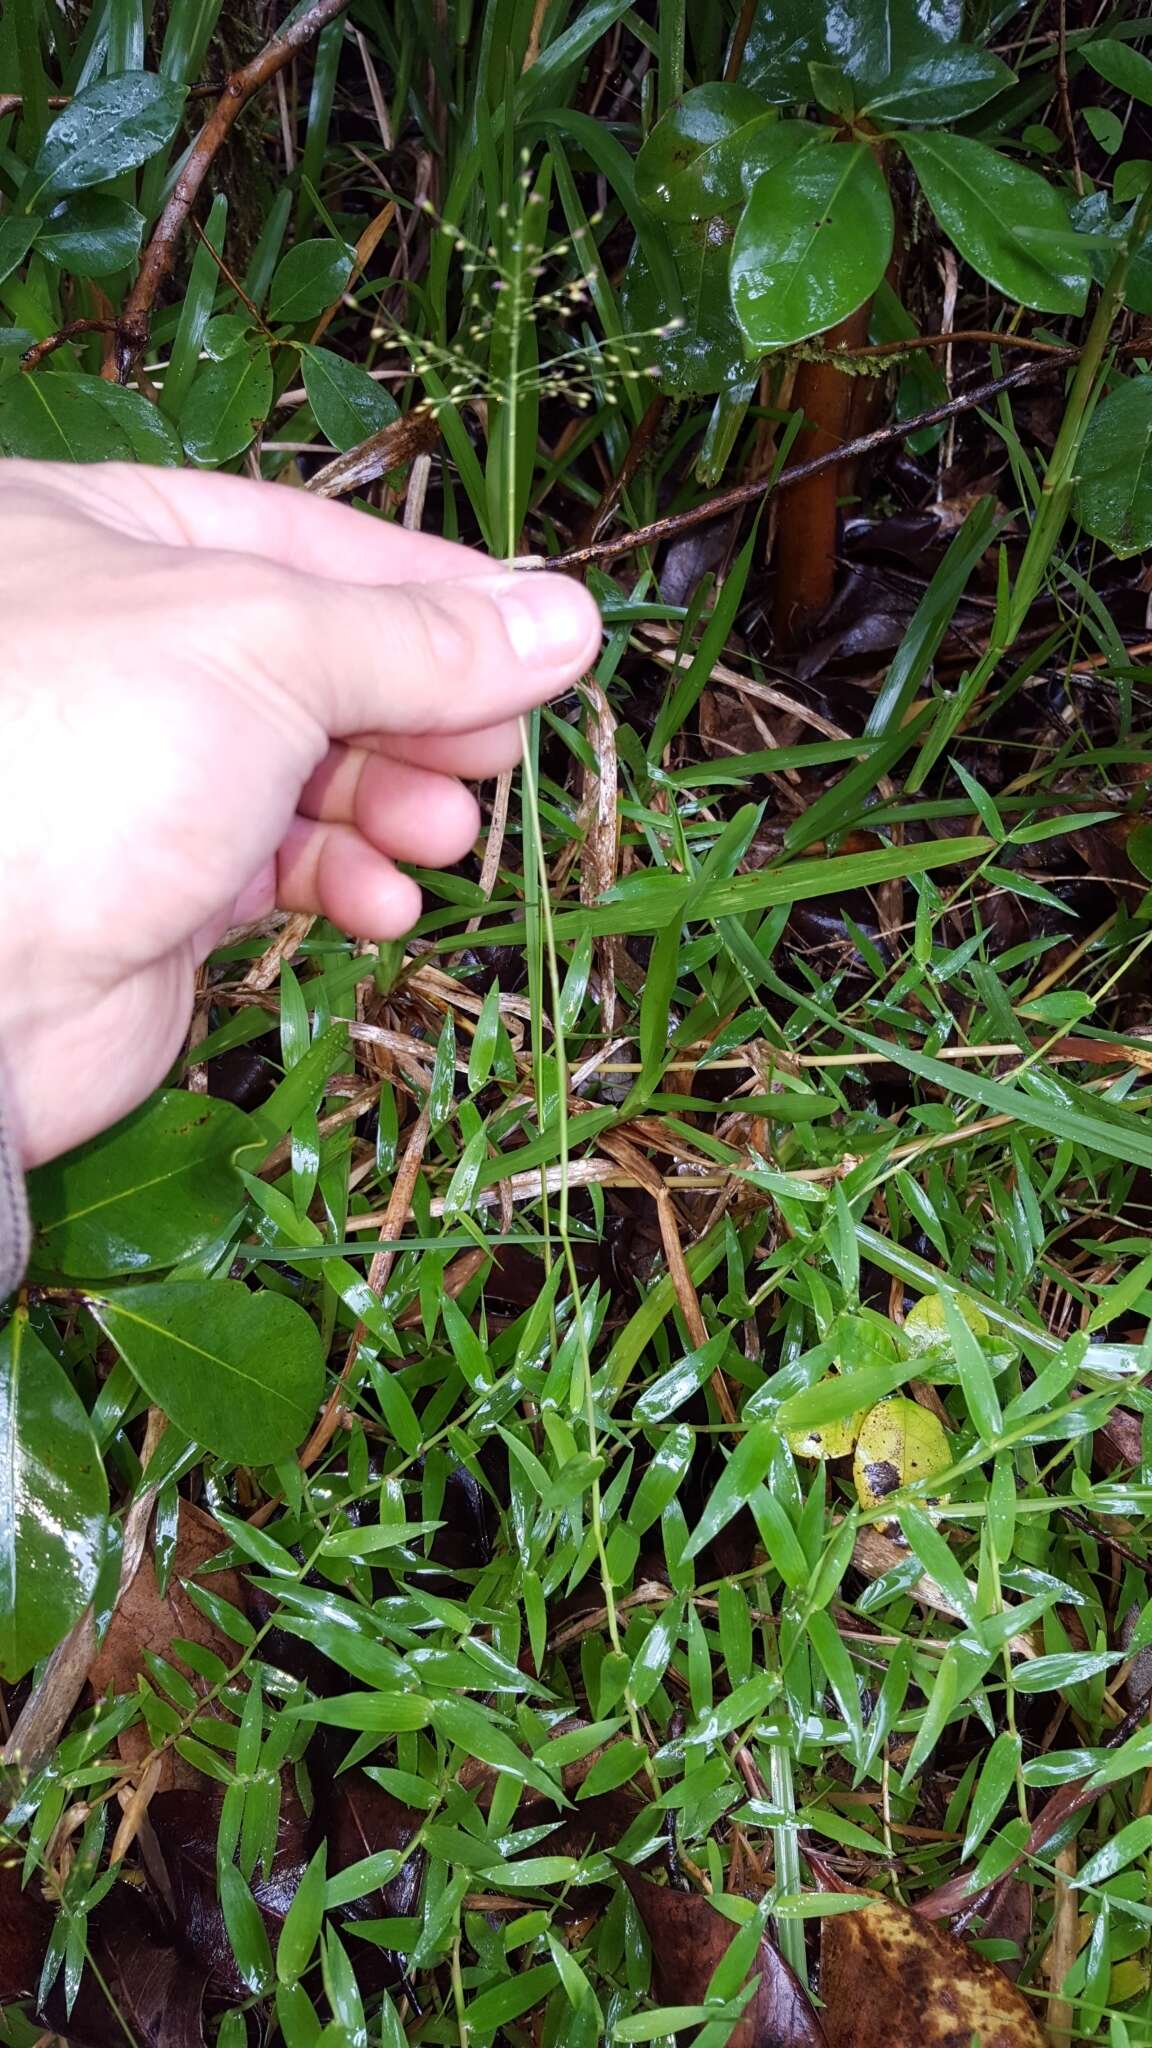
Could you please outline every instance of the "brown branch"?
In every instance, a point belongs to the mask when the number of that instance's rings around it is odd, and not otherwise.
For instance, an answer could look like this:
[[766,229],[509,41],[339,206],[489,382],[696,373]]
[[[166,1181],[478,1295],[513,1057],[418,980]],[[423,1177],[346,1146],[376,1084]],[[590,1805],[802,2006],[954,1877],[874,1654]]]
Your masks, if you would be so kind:
[[[23,109],[24,97],[21,93],[0,93],[0,120]],[[194,100],[217,96],[223,88],[217,83],[202,83],[188,88],[186,98]],[[61,111],[72,103],[72,96],[50,96],[45,103],[50,111]]]
[[60,347],[81,336],[92,333],[112,333],[116,331],[116,323],[113,319],[81,318],[67,323],[57,332],[39,341],[25,351],[21,359],[21,367],[26,373],[35,370],[44,359]]
[[1007,390],[1034,381],[1054,367],[1076,361],[1081,351],[1071,346],[1066,351],[1023,363],[999,378],[969,388],[916,416],[860,436],[781,473],[720,491],[680,513],[671,514],[615,538],[572,549],[548,560],[549,569],[567,568],[624,554],[640,547],[656,545],[693,526],[701,524],[795,484],[830,467],[901,440],[908,435],[988,403]]
[[1046,354],[1067,355],[1069,345],[1026,336],[1016,336],[991,330],[966,329],[931,335],[916,336],[851,348],[806,352],[805,360],[820,362],[839,359],[849,361],[896,357],[919,350],[939,348],[964,343],[975,343]]
[[158,293],[172,266],[179,238],[212,162],[246,103],[345,9],[349,0],[317,0],[269,42],[256,57],[230,75],[218,102],[198,135],[155,229],[119,323],[114,367],[117,380],[124,383],[147,343],[151,313]]

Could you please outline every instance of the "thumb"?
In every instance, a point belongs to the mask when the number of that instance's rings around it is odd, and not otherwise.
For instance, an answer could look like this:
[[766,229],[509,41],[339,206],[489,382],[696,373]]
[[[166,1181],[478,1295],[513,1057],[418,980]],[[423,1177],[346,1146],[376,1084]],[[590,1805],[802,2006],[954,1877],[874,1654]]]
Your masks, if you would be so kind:
[[411,735],[471,732],[521,714],[569,688],[596,658],[602,633],[598,608],[584,587],[563,575],[511,571],[455,581],[375,587],[304,576],[260,563],[261,580],[270,573],[281,585],[273,628],[281,679],[319,715],[334,738],[367,731]]

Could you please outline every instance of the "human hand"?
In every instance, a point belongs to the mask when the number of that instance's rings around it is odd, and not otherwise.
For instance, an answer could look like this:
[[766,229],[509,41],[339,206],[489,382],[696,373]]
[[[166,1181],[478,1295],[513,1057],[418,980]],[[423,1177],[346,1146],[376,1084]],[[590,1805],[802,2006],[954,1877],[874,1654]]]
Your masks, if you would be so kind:
[[600,619],[588,593],[565,577],[511,572],[467,549],[277,487],[206,474],[114,465],[86,467],[0,462],[0,579],[5,627],[0,680],[0,1078],[18,1155],[27,1167],[65,1150],[122,1116],[162,1080],[188,1029],[196,966],[226,929],[280,908],[317,912],[351,933],[378,940],[400,936],[420,914],[420,889],[393,862],[444,865],[464,857],[479,831],[479,806],[458,777],[491,777],[519,759],[518,715],[569,686],[595,656]]

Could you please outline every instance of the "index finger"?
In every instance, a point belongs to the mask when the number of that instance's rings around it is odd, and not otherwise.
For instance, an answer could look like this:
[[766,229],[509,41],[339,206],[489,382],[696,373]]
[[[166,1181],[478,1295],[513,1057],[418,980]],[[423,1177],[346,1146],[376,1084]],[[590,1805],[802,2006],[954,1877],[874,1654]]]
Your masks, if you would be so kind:
[[59,465],[51,484],[104,524],[160,544],[251,555],[328,580],[369,584],[436,582],[498,573],[507,568],[479,550],[419,532],[289,486],[206,472],[111,463],[84,467]]

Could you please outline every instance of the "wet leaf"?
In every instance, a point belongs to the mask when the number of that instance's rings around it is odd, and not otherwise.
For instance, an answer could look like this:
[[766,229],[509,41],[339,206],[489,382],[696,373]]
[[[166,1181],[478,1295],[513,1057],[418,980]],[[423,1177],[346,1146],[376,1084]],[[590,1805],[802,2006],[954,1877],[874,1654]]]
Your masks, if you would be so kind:
[[1152,375],[1124,378],[1097,407],[1083,441],[1078,466],[1078,512],[1085,529],[1123,558],[1152,547]]
[[318,317],[338,297],[348,283],[355,258],[353,249],[336,241],[316,239],[295,244],[282,259],[273,277],[269,301],[269,317],[277,321],[294,323]]
[[41,230],[42,222],[38,216],[21,217],[10,215],[0,221],[0,283],[9,276],[23,260]]
[[273,380],[271,353],[263,343],[246,352],[238,351],[204,367],[194,380],[179,414],[179,428],[187,454],[200,467],[217,467],[243,452],[263,425],[272,406]]
[[[1077,313],[1083,310],[1091,275],[1086,256],[1074,247],[1067,208],[1058,191],[1039,174],[1011,160],[971,137],[955,134],[920,134],[900,139],[935,216],[964,259],[1006,296],[1036,310]],[[1039,236],[1046,233],[1052,237],[1048,262],[1041,258]]]
[[88,381],[58,370],[46,370],[12,376],[0,390],[0,456],[85,463],[133,459],[130,440],[86,386]]
[[636,158],[636,189],[645,203],[671,220],[686,221],[724,212],[741,201],[760,174],[805,145],[830,141],[831,130],[812,123],[780,120],[759,95],[738,84],[717,83],[694,88],[658,122]]
[[761,352],[784,347],[830,328],[866,301],[879,285],[891,253],[894,220],[887,185],[873,151],[866,144],[849,143],[803,151],[757,180],[735,234],[731,266],[732,303],[750,347]]
[[642,359],[659,366],[661,389],[673,394],[717,392],[745,362],[745,342],[730,305],[728,286],[733,227],[731,216],[717,215],[685,223],[669,223],[668,235],[680,289],[681,305],[675,326],[669,323],[667,303],[654,279],[638,242],[622,282],[622,307],[629,331],[645,337]]
[[36,237],[37,250],[70,274],[86,278],[99,278],[132,264],[138,256],[144,223],[142,214],[128,202],[103,192],[85,192],[53,208]]
[[828,2048],[900,2048],[969,2048],[976,2038],[983,2048],[1044,2048],[1045,2038],[1024,1998],[996,1966],[914,1913],[885,1899],[864,1909],[830,1916],[821,1921],[821,1994]]
[[1129,44],[1109,37],[1100,37],[1084,45],[1080,53],[1098,74],[1124,94],[1146,105],[1152,105],[1152,60]]
[[304,386],[318,425],[336,450],[344,452],[386,428],[399,417],[397,405],[388,390],[360,367],[324,348],[310,347],[301,350]]
[[893,73],[880,88],[868,97],[864,112],[882,119],[931,126],[956,121],[975,111],[1014,82],[1014,72],[994,53],[969,46],[959,46],[917,58]]
[[300,1304],[270,1291],[257,1294],[236,1281],[149,1283],[90,1300],[90,1310],[150,1397],[190,1438],[236,1463],[268,1464],[294,1450],[313,1422],[324,1385],[323,1349],[318,1329]]
[[[713,1974],[724,1959],[736,1933],[733,1923],[720,1914],[704,1895],[660,1886],[628,1867],[620,1866],[620,1873],[636,1905],[651,1946],[654,1991],[662,2005],[695,2006],[704,2003]],[[823,2048],[825,2035],[802,1985],[766,1933],[761,1939],[753,1967],[760,1980],[748,2006],[728,2035],[728,2048]]]
[[93,1280],[172,1265],[202,1250],[244,1206],[244,1191],[231,1157],[240,1147],[259,1144],[256,1124],[229,1103],[172,1090],[153,1097],[141,1110],[81,1148],[35,1171],[28,1180],[35,1225],[33,1268],[37,1275]]
[[83,1611],[94,1591],[104,1551],[109,1491],[89,1418],[63,1369],[29,1327],[26,1314],[18,1312],[0,1333],[0,1438],[5,1450],[0,1463],[0,1677],[20,1678],[54,1646]]
[[[949,1327],[943,1297],[938,1293],[924,1295],[908,1313],[904,1325],[905,1334],[915,1351],[932,1348],[948,1343]],[[979,1306],[962,1295],[957,1295],[954,1300],[957,1310],[974,1336],[984,1339],[990,1335],[990,1324]]]
[[165,147],[175,133],[185,99],[184,87],[155,73],[129,71],[102,80],[78,93],[51,124],[28,178],[28,188],[22,196],[25,207],[47,197],[68,194],[109,180],[142,164]]
[[850,7],[823,0],[759,0],[746,45],[740,76],[774,102],[810,100],[813,90],[810,64],[826,65],[854,84],[861,104],[913,64],[956,44],[963,28],[963,9],[957,0],[906,0],[898,6],[891,0],[854,0]]
[[878,1507],[888,1495],[946,1469],[954,1460],[945,1428],[931,1411],[908,1397],[897,1397],[879,1404],[864,1417],[856,1442],[853,1471],[858,1499],[864,1509]]

